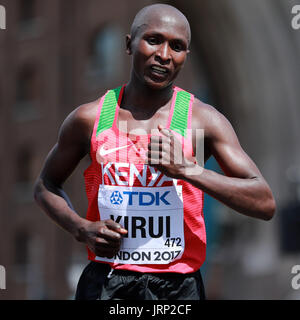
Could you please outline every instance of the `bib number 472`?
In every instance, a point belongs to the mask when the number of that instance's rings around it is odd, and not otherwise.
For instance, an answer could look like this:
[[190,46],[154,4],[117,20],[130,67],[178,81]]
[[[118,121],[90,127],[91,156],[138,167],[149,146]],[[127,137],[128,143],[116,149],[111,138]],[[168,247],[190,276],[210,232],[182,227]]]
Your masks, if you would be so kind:
[[175,247],[181,246],[181,238],[179,237],[175,238],[168,238],[165,243],[164,245],[168,247],[172,247],[177,246]]

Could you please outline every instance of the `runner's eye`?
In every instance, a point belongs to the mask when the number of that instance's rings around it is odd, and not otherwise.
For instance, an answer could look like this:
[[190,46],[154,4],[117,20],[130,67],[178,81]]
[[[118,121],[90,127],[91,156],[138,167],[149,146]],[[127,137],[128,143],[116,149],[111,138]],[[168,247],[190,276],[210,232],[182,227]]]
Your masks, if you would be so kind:
[[175,42],[171,44],[171,47],[174,51],[179,52],[187,49],[186,48],[181,42]]
[[148,39],[147,37],[147,42],[151,45],[156,45],[160,42],[159,41],[156,37],[149,37]]

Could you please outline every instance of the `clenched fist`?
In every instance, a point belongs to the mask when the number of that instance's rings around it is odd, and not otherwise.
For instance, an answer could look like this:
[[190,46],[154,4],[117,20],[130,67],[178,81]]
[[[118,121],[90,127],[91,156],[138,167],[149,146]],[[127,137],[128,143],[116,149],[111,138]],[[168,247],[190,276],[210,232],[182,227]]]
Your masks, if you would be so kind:
[[150,165],[156,168],[164,174],[172,178],[178,179],[182,179],[186,176],[187,168],[192,168],[195,166],[196,162],[195,158],[187,159],[184,155],[182,144],[175,136],[170,129],[163,128],[159,124],[158,129],[162,136],[151,136],[150,142],[148,145],[147,160]]
[[85,243],[92,252],[101,257],[113,258],[118,252],[120,248],[122,240],[122,236],[127,234],[127,230],[121,227],[121,225],[110,219],[108,220],[97,221],[95,222],[87,221],[80,231],[80,236],[78,240]]

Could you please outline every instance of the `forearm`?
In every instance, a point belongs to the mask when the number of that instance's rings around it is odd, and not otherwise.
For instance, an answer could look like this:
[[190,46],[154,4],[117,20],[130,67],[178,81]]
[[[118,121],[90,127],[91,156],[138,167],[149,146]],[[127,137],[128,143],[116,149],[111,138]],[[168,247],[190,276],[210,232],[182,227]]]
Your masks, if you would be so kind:
[[65,192],[61,189],[57,187],[47,185],[47,187],[42,179],[39,179],[35,186],[34,195],[35,199],[38,204],[52,220],[62,228],[68,232],[72,234],[73,237],[80,241],[80,237],[82,228],[88,221],[79,216],[74,210],[70,201]]
[[273,197],[270,190],[265,182],[261,179],[257,177],[251,178],[237,178],[225,176],[210,170],[204,169],[196,166],[195,170],[199,172],[199,174],[189,175],[185,175],[183,179],[220,201],[234,210],[245,215],[265,220],[271,219],[274,213],[275,205]]

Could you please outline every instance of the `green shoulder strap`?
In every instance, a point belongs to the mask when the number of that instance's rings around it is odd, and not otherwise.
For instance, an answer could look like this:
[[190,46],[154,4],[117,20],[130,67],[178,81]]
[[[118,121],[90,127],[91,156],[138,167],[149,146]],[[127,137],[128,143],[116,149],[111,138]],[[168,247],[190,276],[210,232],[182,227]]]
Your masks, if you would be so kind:
[[178,91],[176,97],[176,99],[174,109],[170,126],[170,129],[180,134],[181,136],[186,137],[187,133],[188,119],[189,107],[192,96],[191,94],[185,91]]
[[106,93],[102,106],[101,113],[99,119],[96,135],[97,136],[102,132],[112,127],[115,116],[116,109],[120,93],[122,86],[119,87],[115,89],[111,90],[110,90]]

